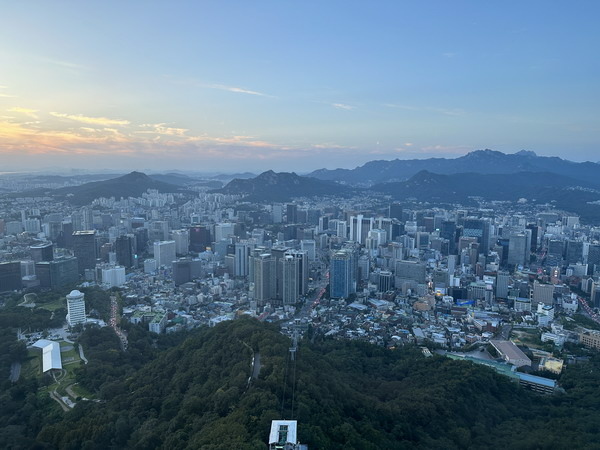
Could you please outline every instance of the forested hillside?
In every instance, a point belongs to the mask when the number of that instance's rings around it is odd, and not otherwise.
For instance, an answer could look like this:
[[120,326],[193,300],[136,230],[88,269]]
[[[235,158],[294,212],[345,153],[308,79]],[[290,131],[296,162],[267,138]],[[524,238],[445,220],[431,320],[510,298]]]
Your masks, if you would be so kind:
[[[103,403],[82,402],[61,418],[56,412],[27,444],[40,448],[99,449],[115,448],[216,449],[265,449],[271,419],[290,418],[293,400],[294,418],[298,420],[299,439],[312,449],[469,448],[594,448],[600,437],[597,421],[600,417],[599,361],[568,369],[561,381],[567,393],[550,397],[533,394],[486,368],[437,356],[425,358],[417,348],[389,350],[362,343],[334,341],[300,342],[295,378],[292,364],[286,364],[289,342],[273,325],[263,324],[251,319],[241,319],[195,332],[183,342],[165,351],[155,347],[153,360],[145,364],[140,352],[134,367],[127,362],[128,354],[119,352],[104,330],[89,336],[90,358],[98,360],[81,371],[81,383],[100,394]],[[262,366],[258,378],[249,384],[252,356],[259,353]]]

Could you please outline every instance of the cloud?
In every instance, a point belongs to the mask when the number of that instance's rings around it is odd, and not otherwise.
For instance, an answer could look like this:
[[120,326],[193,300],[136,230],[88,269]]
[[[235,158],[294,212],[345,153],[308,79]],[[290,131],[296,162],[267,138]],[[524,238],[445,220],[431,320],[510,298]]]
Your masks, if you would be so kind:
[[87,70],[87,67],[83,65],[67,61],[59,60],[48,58],[41,58],[41,61],[48,63],[65,68],[69,69],[78,70]]
[[257,96],[270,97],[270,96],[264,93],[252,90],[250,90],[238,87],[224,85],[222,84],[212,84],[208,85],[203,85],[203,87],[213,89],[222,90],[235,93],[239,93]]
[[13,107],[6,110],[10,112],[15,112],[23,114],[35,119],[39,119],[37,114],[38,110],[34,109],[19,107]]
[[172,127],[168,127],[166,123],[160,123],[158,124],[142,124],[141,127],[147,128],[151,128],[151,130],[143,131],[138,131],[135,133],[142,134],[154,134],[170,136],[185,136],[185,133],[189,131],[188,129]]
[[446,58],[452,58],[456,56],[456,53],[454,52],[445,52],[441,55],[444,56]]
[[80,114],[74,115],[54,112],[50,112],[50,116],[51,115],[58,118],[62,118],[76,121],[88,124],[104,126],[122,126],[129,125],[130,121],[126,120],[105,118],[106,117],[92,117],[84,116]]
[[337,109],[348,110],[353,110],[357,108],[354,106],[349,105],[341,103],[332,103],[331,106]]
[[0,98],[15,98],[18,96],[13,95],[0,92]]

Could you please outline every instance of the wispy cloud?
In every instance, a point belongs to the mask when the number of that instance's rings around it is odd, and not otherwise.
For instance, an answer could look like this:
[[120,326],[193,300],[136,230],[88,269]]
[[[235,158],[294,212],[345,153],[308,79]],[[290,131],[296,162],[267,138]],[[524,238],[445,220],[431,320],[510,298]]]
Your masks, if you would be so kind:
[[6,110],[10,112],[15,112],[23,114],[35,119],[39,118],[37,114],[38,110],[34,109],[19,107],[13,107]]
[[93,125],[108,126],[122,126],[129,125],[130,121],[126,120],[105,118],[106,117],[90,117],[79,114],[67,114],[55,112],[50,112],[50,115],[59,118],[67,119]]
[[[0,91],[0,98],[16,98],[16,96],[14,95],[9,94]],[[8,89],[8,87],[4,85],[0,85],[0,90],[4,90]]]
[[86,66],[76,63],[68,61],[54,59],[48,58],[41,58],[41,61],[54,65],[65,68],[75,70],[85,70],[89,69]]
[[356,107],[351,105],[340,103],[332,103],[331,106],[337,109],[346,110],[352,110],[356,109]]
[[452,58],[456,56],[456,53],[454,52],[445,52],[441,54],[443,55],[441,56],[444,56],[446,58]]
[[171,136],[184,136],[189,131],[188,129],[173,127],[166,126],[166,123],[161,123],[157,124],[142,124],[141,127],[150,129],[142,131],[138,131],[135,133],[142,134],[153,134]]
[[220,84],[208,84],[202,86],[212,89],[222,90],[235,93],[239,93],[257,96],[270,97],[270,96],[264,93],[256,91],[238,87],[231,86]]

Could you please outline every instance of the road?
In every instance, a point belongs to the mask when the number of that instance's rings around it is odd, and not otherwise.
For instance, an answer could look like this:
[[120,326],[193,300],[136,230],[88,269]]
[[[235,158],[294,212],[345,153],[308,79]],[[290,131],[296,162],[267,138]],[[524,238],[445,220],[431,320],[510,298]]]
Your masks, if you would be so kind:
[[581,297],[578,297],[578,300],[581,305],[585,311],[593,321],[600,324],[600,316],[599,318],[597,314],[595,314],[588,304],[586,300]]
[[261,368],[260,356],[260,352],[255,352],[254,355],[253,360],[252,379],[257,379],[259,375]]
[[117,300],[115,296],[111,296],[111,308],[110,325],[114,330],[121,342],[122,349],[126,351],[128,344],[127,338],[123,331],[118,327],[117,323],[118,305]]
[[307,300],[300,310],[298,310],[295,316],[297,318],[303,318],[308,316],[314,307],[316,307],[320,302],[329,284],[329,271],[325,275],[325,283],[318,289],[316,289],[311,299],[307,299]]
[[87,359],[84,355],[83,349],[81,345],[78,346],[79,350],[79,354],[82,361],[84,361],[85,364],[88,364],[88,360]]

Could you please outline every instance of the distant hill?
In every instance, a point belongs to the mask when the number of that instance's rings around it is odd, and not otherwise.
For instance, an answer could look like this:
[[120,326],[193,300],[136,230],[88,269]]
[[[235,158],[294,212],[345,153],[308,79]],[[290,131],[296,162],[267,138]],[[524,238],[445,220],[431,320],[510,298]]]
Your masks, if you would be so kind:
[[257,176],[257,174],[249,172],[242,172],[244,173],[226,174],[220,174],[212,176],[211,179],[222,181],[229,181],[235,179],[246,179],[253,178]]
[[442,175],[423,170],[413,176],[408,181],[378,184],[373,186],[369,190],[389,195],[400,201],[409,198],[414,198],[418,201],[437,203],[455,203],[468,204],[471,197],[481,197],[487,200],[516,201],[523,198],[530,202],[541,203],[550,203],[559,208],[579,214],[584,221],[600,220],[600,205],[589,204],[600,199],[600,189],[595,184],[551,173],[539,172],[522,172],[510,174],[489,174],[465,173]]
[[67,196],[72,203],[80,205],[87,204],[94,200],[95,198],[104,197],[108,198],[113,197],[117,198],[138,197],[149,189],[155,189],[162,193],[173,193],[179,191],[181,187],[159,181],[154,179],[143,173],[134,171],[126,175],[111,179],[83,184],[79,186],[62,188],[51,191],[51,195]]
[[300,176],[294,173],[288,173],[284,172],[278,173],[270,170],[250,179],[234,179],[221,189],[214,191],[229,194],[245,195],[247,200],[256,201],[285,201],[290,200],[295,197],[307,197],[329,195],[345,195],[352,191],[348,188],[333,182],[319,180],[314,178]]
[[178,186],[183,186],[194,182],[196,179],[183,174],[175,173],[167,173],[165,174],[152,174],[148,175],[151,179],[162,182]]
[[382,160],[372,161],[354,169],[338,169],[332,170],[322,169],[312,172],[309,176],[324,180],[335,181],[358,185],[370,185],[387,182],[404,181],[423,170],[446,175],[462,173],[503,174],[523,172],[548,172],[600,185],[600,164],[589,162],[578,163],[555,157],[543,157],[529,151],[521,151],[514,154],[506,154],[498,151],[486,150],[478,150],[454,159],[438,158],[404,160],[398,159],[388,161]]

